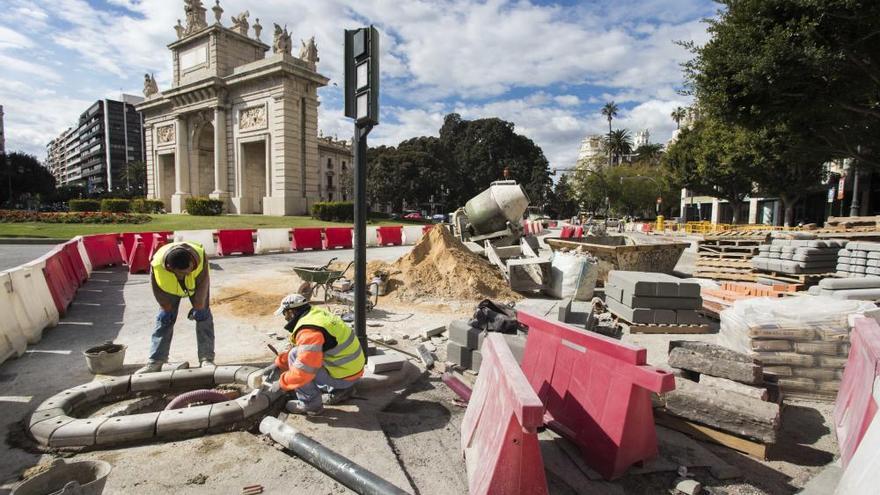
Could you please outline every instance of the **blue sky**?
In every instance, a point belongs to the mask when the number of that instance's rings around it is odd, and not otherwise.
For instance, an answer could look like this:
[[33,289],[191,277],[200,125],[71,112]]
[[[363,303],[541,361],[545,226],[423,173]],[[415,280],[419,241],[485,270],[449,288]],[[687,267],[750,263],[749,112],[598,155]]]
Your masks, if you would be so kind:
[[[653,142],[666,142],[675,128],[669,112],[690,100],[678,94],[682,84],[681,65],[690,55],[673,41],[692,40],[702,44],[707,38],[704,18],[714,15],[717,5],[708,0],[588,0],[582,1],[434,0],[221,0],[224,24],[230,25],[229,17],[248,9],[252,26],[257,17],[265,28],[262,39],[270,42],[272,23],[286,24],[296,40],[316,36],[321,59],[317,69],[332,80],[320,93],[319,126],[326,135],[351,136],[351,123],[341,116],[342,30],[372,23],[382,32],[382,124],[371,133],[371,145],[390,144],[418,135],[436,135],[445,114],[454,111],[466,118],[498,117],[515,122],[517,130],[541,146],[553,168],[573,166],[581,139],[587,134],[607,132],[607,123],[597,110],[607,101],[615,100],[622,109],[613,127],[650,130]],[[184,16],[182,0],[3,0],[0,23],[0,105],[4,105],[7,148],[45,156],[45,144],[75,120],[97,98],[116,97],[122,92],[141,94],[144,72],[155,73],[161,90],[170,85],[171,58],[166,46],[175,39],[173,25]],[[203,1],[210,10],[213,0]]]

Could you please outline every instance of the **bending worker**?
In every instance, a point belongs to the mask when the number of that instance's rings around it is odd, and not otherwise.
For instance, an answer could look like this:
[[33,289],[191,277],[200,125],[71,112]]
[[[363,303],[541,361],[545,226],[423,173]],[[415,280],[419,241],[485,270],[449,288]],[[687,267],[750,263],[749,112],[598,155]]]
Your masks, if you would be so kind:
[[153,294],[160,307],[151,341],[151,349],[148,363],[138,373],[156,372],[161,370],[163,364],[167,362],[181,298],[188,297],[193,307],[187,317],[196,322],[196,330],[198,357],[202,367],[214,366],[214,331],[213,320],[209,305],[209,269],[204,249],[201,244],[193,242],[175,242],[164,245],[156,251],[151,261],[151,278]]
[[313,415],[322,412],[324,401],[321,392],[328,393],[327,404],[336,404],[351,397],[356,382],[363,374],[366,359],[353,330],[339,317],[322,308],[312,307],[301,294],[292,294],[285,297],[275,314],[284,316],[287,323],[284,328],[290,333],[289,341],[294,345],[289,351],[278,355],[274,364],[283,371],[279,380],[281,390],[296,392],[297,400],[289,400],[285,408],[292,413]]

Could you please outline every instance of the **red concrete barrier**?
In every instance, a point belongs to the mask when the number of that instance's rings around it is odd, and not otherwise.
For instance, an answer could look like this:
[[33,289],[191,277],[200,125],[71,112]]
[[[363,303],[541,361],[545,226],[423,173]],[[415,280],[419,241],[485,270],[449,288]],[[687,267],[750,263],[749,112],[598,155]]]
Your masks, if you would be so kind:
[[323,243],[323,249],[330,249],[341,248],[348,249],[352,248],[353,242],[353,228],[349,227],[327,227],[325,230],[325,237]]
[[461,425],[461,449],[467,461],[469,491],[470,495],[487,494],[498,495],[543,494],[548,492],[537,432],[543,421],[544,408],[523,374],[503,337],[496,333],[490,333],[483,342],[481,352],[483,356],[479,374]]
[[305,249],[322,250],[322,228],[312,228],[294,228],[293,231],[291,245],[292,249],[300,251]]
[[137,236],[141,235],[145,236],[144,241],[148,253],[152,254],[158,248],[155,244],[155,239],[158,239],[152,235],[157,235],[164,241],[159,246],[159,247],[168,241],[166,239],[174,233],[170,231],[164,231],[160,232],[151,232],[129,233],[124,233],[120,234],[121,240],[120,249],[122,254],[123,260],[130,260],[132,252]]
[[378,246],[396,245],[397,246],[402,245],[403,241],[402,237],[403,231],[402,226],[391,226],[387,227],[378,227],[377,232]]
[[835,402],[834,415],[835,428],[843,467],[845,468],[858,448],[866,432],[878,409],[873,394],[876,379],[880,372],[880,325],[872,318],[858,318],[850,336],[851,346],[841,385]]
[[147,248],[147,241],[152,245],[154,236],[153,234],[142,234],[136,236],[135,244],[130,249],[130,256],[127,261],[130,274],[147,273],[150,271],[150,264],[151,254]]
[[674,378],[671,373],[646,365],[647,349],[630,345],[562,323],[545,319],[524,311],[518,311],[518,321],[529,327],[522,367],[526,377],[546,408],[548,426],[578,445],[587,464],[608,480],[621,476],[630,465],[656,457],[658,451],[650,392],[663,393],[674,389]]
[[583,237],[584,231],[584,227],[582,226],[577,226],[574,230],[573,236],[571,236],[575,238],[579,238]]
[[220,256],[227,256],[236,253],[246,255],[250,255],[254,254],[254,237],[255,230],[251,229],[237,229],[233,230],[218,230],[217,233],[218,244],[217,251]]
[[564,226],[561,231],[560,238],[565,239],[571,238],[574,232],[574,227],[568,226]]
[[89,274],[81,257],[78,246],[78,240],[72,240],[62,245],[62,249],[63,255],[67,258],[67,262],[72,269],[78,286],[82,286],[88,278]]
[[63,252],[57,248],[45,256],[45,265],[43,272],[53,300],[58,311],[62,315],[66,314],[66,310],[74,298],[77,290],[78,284],[74,278],[71,278],[70,270],[65,261],[65,257]]
[[123,264],[122,254],[118,245],[119,234],[98,234],[83,237],[83,243],[93,268],[93,269],[113,265],[119,265]]
[[169,232],[170,233],[154,233],[148,237],[152,239],[152,243],[149,250],[149,259],[152,259],[156,251],[163,246],[169,242],[168,236],[173,234]]

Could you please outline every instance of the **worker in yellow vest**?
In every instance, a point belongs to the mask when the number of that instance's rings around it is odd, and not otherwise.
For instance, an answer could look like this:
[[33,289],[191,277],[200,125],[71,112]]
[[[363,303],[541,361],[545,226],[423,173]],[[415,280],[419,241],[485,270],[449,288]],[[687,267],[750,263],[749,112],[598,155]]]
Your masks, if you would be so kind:
[[322,412],[325,400],[321,393],[326,394],[326,402],[332,404],[339,403],[352,396],[355,384],[363,375],[366,359],[354,332],[341,318],[324,308],[312,307],[301,294],[291,294],[284,298],[275,314],[284,316],[286,322],[285,329],[290,333],[289,340],[293,346],[287,352],[279,353],[274,364],[283,371],[278,383],[281,389],[290,392],[294,390],[298,399],[288,401],[285,408],[292,413],[313,415]]
[[173,242],[165,245],[158,249],[151,260],[151,279],[153,294],[160,307],[151,341],[151,349],[148,363],[137,372],[144,373],[160,371],[163,364],[167,362],[181,298],[188,297],[193,307],[187,317],[196,322],[196,332],[199,361],[202,367],[214,367],[214,331],[213,320],[209,305],[209,268],[203,245],[193,242]]

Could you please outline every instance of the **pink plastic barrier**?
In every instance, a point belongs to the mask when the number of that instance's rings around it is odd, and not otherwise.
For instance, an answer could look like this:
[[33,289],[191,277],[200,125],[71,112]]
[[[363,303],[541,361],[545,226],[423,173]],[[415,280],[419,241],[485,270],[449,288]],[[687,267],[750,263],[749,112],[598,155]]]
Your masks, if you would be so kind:
[[875,381],[880,372],[880,325],[872,318],[863,318],[856,319],[855,327],[850,336],[851,346],[844,374],[835,404],[834,415],[835,427],[843,466],[845,468],[858,448],[867,429],[879,408],[873,397]]
[[78,247],[78,240],[72,240],[62,245],[61,250],[69,266],[72,270],[78,286],[82,286],[88,278],[89,274],[82,260]]
[[577,226],[574,231],[573,236],[575,238],[579,238],[583,237],[584,230],[584,226]]
[[73,275],[71,270],[62,251],[58,247],[45,257],[46,266],[42,269],[51,294],[59,314],[64,315],[68,307],[75,296],[79,284]]
[[322,228],[294,228],[293,231],[291,245],[292,249],[300,251],[305,249],[322,250]]
[[327,227],[325,230],[325,238],[323,242],[323,249],[330,249],[341,248],[348,249],[352,248],[353,242],[353,228],[349,227]]
[[574,227],[568,226],[563,226],[561,232],[560,237],[563,239],[567,239],[572,237],[574,233]]
[[237,229],[233,230],[217,230],[218,248],[218,254],[221,256],[227,256],[236,253],[247,255],[254,254],[254,243],[253,236],[256,230],[250,229]]
[[403,230],[402,226],[391,226],[387,227],[378,227],[377,232],[378,246],[396,245],[397,246],[402,245],[403,241],[402,238]]

